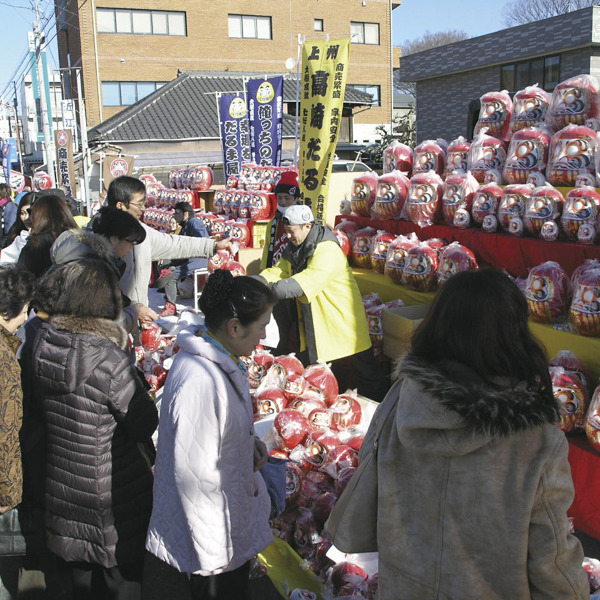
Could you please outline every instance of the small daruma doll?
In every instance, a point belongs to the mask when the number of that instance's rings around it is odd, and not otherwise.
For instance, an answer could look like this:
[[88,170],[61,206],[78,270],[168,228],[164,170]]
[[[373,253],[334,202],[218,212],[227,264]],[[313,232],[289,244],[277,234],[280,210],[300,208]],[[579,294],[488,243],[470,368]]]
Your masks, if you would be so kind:
[[477,261],[472,251],[468,248],[462,245],[457,242],[453,242],[446,247],[441,251],[439,268],[437,276],[438,285],[443,285],[450,277],[458,272],[468,270],[474,270],[478,268]]
[[387,257],[388,249],[395,236],[392,234],[385,231],[378,231],[376,235],[372,238],[370,255],[371,259],[371,267],[375,273],[384,273],[384,270]]
[[425,173],[419,173],[413,176],[410,182],[411,184],[407,199],[404,206],[407,218],[420,227],[426,227],[435,223],[441,206],[441,201],[443,193],[443,181],[441,177],[433,171]]
[[560,367],[550,367],[550,372],[552,383],[554,396],[559,406],[560,414],[560,421],[559,425],[560,429],[567,433],[584,427],[586,413],[588,408],[589,400],[587,391],[580,380]]
[[511,184],[523,184],[527,182],[529,176],[534,172],[542,172],[546,169],[551,138],[551,133],[544,126],[523,129],[515,133],[511,139],[503,172],[506,183]]
[[563,268],[557,262],[548,261],[530,269],[525,288],[525,293],[531,318],[537,322],[552,323],[565,318],[570,299],[570,280]]
[[372,238],[376,235],[377,231],[371,227],[366,227],[356,232],[354,236],[351,255],[352,255],[352,261],[357,267],[366,268],[371,268],[371,256],[370,258]]
[[589,227],[595,228],[600,209],[600,195],[591,187],[586,186],[573,189],[567,194],[561,220],[561,225],[564,232],[568,239],[575,240],[580,240],[580,229],[585,225]]
[[479,183],[484,183],[487,172],[497,172],[501,174],[503,168],[506,160],[506,146],[504,142],[499,139],[486,134],[485,129],[474,138],[470,148],[468,164],[469,170]]
[[528,233],[534,236],[541,236],[543,225],[548,222],[556,223],[561,216],[565,200],[560,191],[549,184],[534,188],[529,199],[527,200],[526,205],[524,220],[525,227]]
[[370,172],[353,179],[351,202],[351,207],[353,212],[358,216],[371,217],[371,208],[375,200],[377,187],[378,175]]
[[597,133],[586,126],[570,125],[554,134],[551,141],[548,166],[546,173],[547,180],[554,186],[574,186],[578,176],[582,173],[589,173],[593,178],[595,174],[595,157],[597,146]]
[[513,110],[513,103],[508,91],[504,90],[499,92],[491,92],[484,94],[481,98],[481,106],[478,120],[474,132],[475,136],[486,129],[488,134],[501,140],[506,141],[510,138],[510,122]]
[[415,233],[411,233],[407,236],[401,235],[395,238],[390,244],[388,248],[388,252],[384,269],[385,276],[396,284],[401,284],[406,258],[409,250],[419,243],[419,241]]
[[482,226],[485,218],[490,216],[496,218],[497,211],[504,194],[503,188],[494,182],[481,186],[474,196],[471,212],[472,217],[475,224]]
[[470,143],[464,137],[460,136],[452,141],[449,146],[446,154],[445,167],[443,177],[446,178],[453,174],[463,174],[467,172],[468,159],[468,155],[470,147]]
[[408,146],[395,140],[394,140],[383,150],[383,173],[385,174],[396,170],[404,173],[410,176],[413,168],[413,150]]
[[600,336],[600,269],[594,268],[590,268],[585,271],[579,276],[577,285],[573,292],[573,298],[569,313],[569,317],[571,322],[579,334],[586,336]]
[[521,221],[525,213],[526,204],[531,195],[533,188],[532,184],[525,184],[521,185],[511,185],[505,186],[503,197],[499,204],[497,216],[499,225],[507,232],[514,233],[511,229],[511,224],[516,219]]
[[529,86],[515,94],[513,98],[513,112],[510,127],[513,133],[526,128],[535,127],[544,122],[550,102],[550,96],[546,91],[537,86]]

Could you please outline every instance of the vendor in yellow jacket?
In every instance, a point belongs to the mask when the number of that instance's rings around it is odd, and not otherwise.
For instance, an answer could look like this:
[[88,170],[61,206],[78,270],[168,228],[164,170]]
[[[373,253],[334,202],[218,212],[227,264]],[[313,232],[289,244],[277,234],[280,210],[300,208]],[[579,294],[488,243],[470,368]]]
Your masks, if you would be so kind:
[[[289,242],[282,254],[281,258],[273,267],[263,270],[260,275],[272,288],[279,300],[296,298],[297,340],[292,339],[287,351],[295,351],[304,364],[312,364],[319,360],[332,363],[332,369],[340,380],[341,358],[350,357],[352,374],[358,379],[358,392],[376,400],[382,399],[387,389],[387,383],[380,373],[374,358],[365,314],[359,289],[347,260],[333,233],[324,226],[315,224],[311,209],[304,205],[294,205],[286,210],[283,217],[284,226]],[[288,332],[280,331],[280,336],[285,337]]]

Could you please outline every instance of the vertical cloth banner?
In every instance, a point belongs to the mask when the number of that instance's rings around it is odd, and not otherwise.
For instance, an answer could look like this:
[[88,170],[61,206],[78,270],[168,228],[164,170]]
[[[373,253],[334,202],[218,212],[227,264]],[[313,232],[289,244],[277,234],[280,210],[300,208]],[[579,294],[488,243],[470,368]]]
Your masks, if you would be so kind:
[[2,164],[4,169],[5,181],[10,184],[11,178],[11,170],[14,162],[18,162],[16,143],[16,138],[6,138],[2,147]]
[[76,197],[76,188],[75,173],[73,157],[73,141],[72,132],[70,129],[54,130],[58,175],[58,184],[68,188],[68,195],[74,198]]
[[310,206],[317,221],[325,222],[327,197],[330,183],[330,171],[335,152],[342,115],[349,57],[350,39],[335,40],[304,43],[302,53],[302,87],[300,109],[300,187],[304,203]]
[[250,134],[247,106],[245,100],[238,95],[222,94],[218,100],[220,128],[223,156],[223,168],[226,182],[231,175],[239,175],[241,171],[241,164],[251,160]]
[[279,166],[281,162],[283,105],[283,76],[266,79],[257,79],[249,80],[246,85],[251,144],[251,160],[259,165],[268,166]]
[[115,179],[121,176],[127,176],[131,174],[134,162],[134,157],[130,156],[123,156],[105,155],[102,166],[103,186],[103,192],[106,193],[111,182]]

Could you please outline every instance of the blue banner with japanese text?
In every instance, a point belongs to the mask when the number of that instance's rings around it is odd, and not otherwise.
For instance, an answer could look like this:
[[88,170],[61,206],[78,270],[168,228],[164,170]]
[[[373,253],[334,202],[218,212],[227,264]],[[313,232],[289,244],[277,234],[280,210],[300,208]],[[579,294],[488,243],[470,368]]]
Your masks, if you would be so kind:
[[253,79],[248,81],[246,87],[251,139],[252,161],[259,165],[279,166],[281,162],[283,106],[283,76],[278,76],[273,78],[263,79]]
[[220,128],[223,156],[223,168],[226,182],[229,176],[239,174],[241,170],[241,163],[251,161],[250,133],[246,102],[240,95],[224,94],[219,97],[219,110]]

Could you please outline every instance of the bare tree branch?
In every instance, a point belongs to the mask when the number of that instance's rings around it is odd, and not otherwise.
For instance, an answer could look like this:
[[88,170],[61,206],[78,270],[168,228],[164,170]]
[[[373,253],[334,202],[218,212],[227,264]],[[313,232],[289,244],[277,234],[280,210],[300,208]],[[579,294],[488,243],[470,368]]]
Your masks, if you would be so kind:
[[422,37],[414,39],[415,40],[405,41],[401,46],[403,56],[404,55],[412,54],[440,46],[463,40],[468,38],[468,36],[464,31],[454,30],[449,30],[449,31],[433,33],[426,31]]
[[517,0],[506,4],[504,11],[504,21],[507,26],[515,26],[548,18],[584,8],[600,4],[600,0]]

